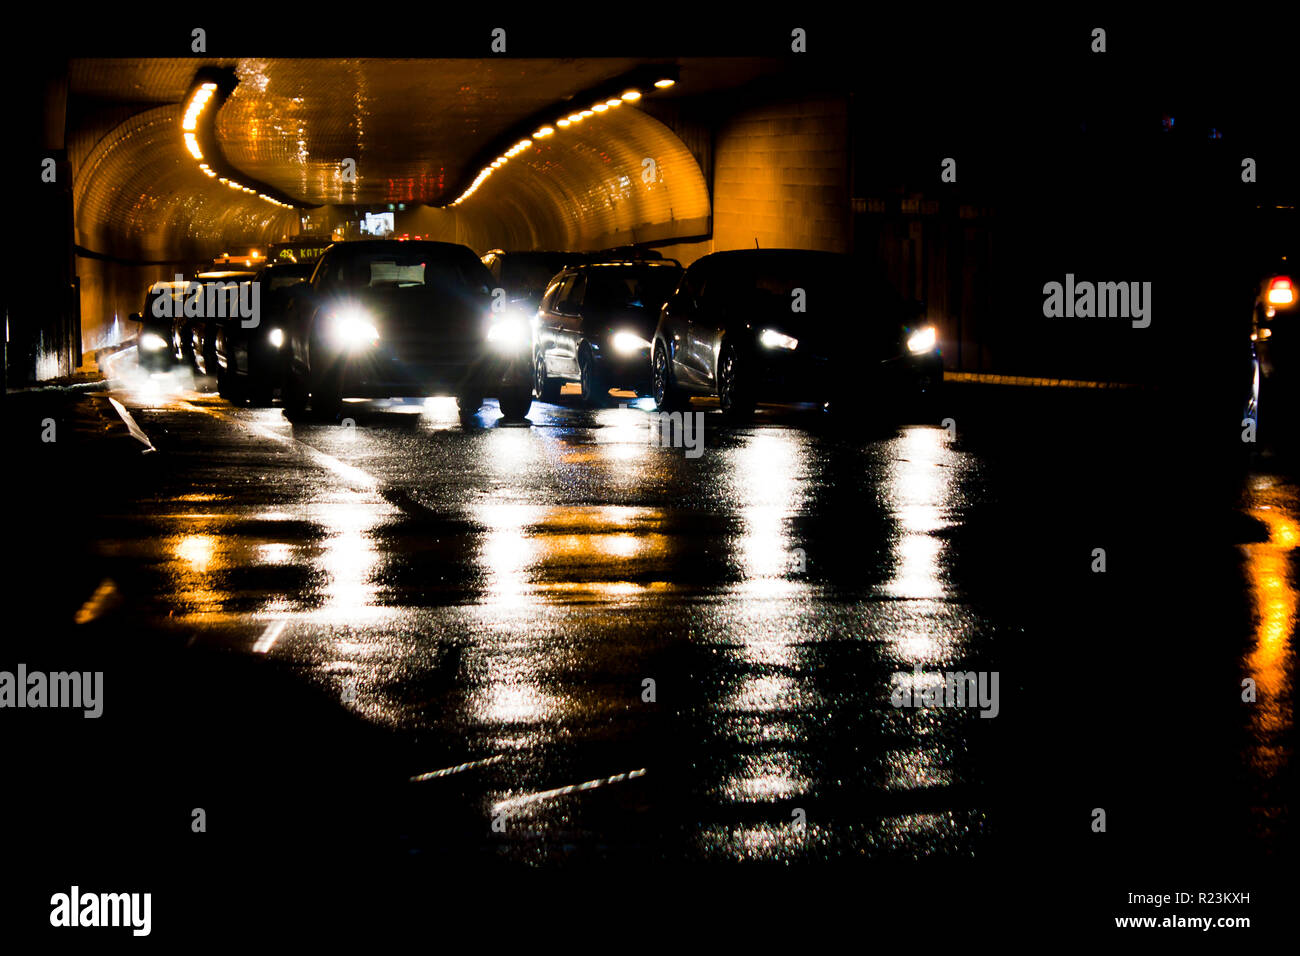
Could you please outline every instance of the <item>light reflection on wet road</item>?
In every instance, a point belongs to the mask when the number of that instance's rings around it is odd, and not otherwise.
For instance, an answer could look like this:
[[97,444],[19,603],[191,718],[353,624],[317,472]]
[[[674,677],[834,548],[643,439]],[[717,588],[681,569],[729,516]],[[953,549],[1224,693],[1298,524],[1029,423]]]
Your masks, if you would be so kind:
[[[988,497],[980,458],[937,427],[914,426],[866,439],[836,434],[805,418],[786,416],[732,429],[710,412],[702,457],[650,444],[644,411],[534,404],[530,427],[502,426],[493,407],[464,429],[449,404],[351,407],[356,427],[289,424],[277,409],[236,409],[200,392],[124,388],[118,393],[172,465],[134,513],[105,516],[98,547],[129,591],[119,613],[148,627],[293,665],[312,682],[357,693],[344,705],[373,722],[418,739],[423,771],[459,768],[418,786],[461,786],[502,857],[541,861],[585,845],[668,859],[785,860],[847,857],[977,856],[989,829],[986,776],[971,741],[993,732],[973,709],[894,709],[888,695],[894,672],[1007,669],[998,640],[1014,622],[991,620],[952,571],[973,506]],[[1298,539],[1293,492],[1261,491],[1253,513],[1271,529],[1269,543],[1248,546],[1247,573],[1259,599],[1259,643],[1247,662],[1263,693],[1284,701],[1296,602],[1285,565]],[[1290,725],[1290,705],[1258,710],[1259,767],[1286,758],[1279,737]],[[490,836],[486,820],[498,806],[510,806],[510,825]]]
[[1273,782],[1287,773],[1294,733],[1293,709],[1294,639],[1297,605],[1297,589],[1292,565],[1295,551],[1300,542],[1300,499],[1295,485],[1264,475],[1253,482],[1246,499],[1251,515],[1267,527],[1267,540],[1245,545],[1247,571],[1255,603],[1256,625],[1253,644],[1245,659],[1245,672],[1254,683],[1255,705],[1250,709],[1252,746],[1247,758],[1256,785],[1255,824],[1264,835],[1270,835],[1276,827],[1275,814],[1266,809],[1279,803]]

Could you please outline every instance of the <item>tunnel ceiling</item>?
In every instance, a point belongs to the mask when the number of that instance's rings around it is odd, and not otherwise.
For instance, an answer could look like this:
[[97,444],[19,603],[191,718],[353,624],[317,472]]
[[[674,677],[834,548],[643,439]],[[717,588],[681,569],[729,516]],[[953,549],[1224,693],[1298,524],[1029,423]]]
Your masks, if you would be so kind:
[[[184,103],[200,67],[232,69],[240,82],[215,114],[216,138],[229,164],[254,182],[268,184],[307,206],[449,202],[475,174],[484,153],[531,116],[591,105],[573,97],[651,61],[628,59],[502,60],[255,59],[221,60],[76,60],[70,66],[71,124],[108,109],[137,104],[140,111],[108,132],[69,129],[70,147],[83,139],[81,168],[74,168],[79,241],[100,251],[123,255],[175,255],[216,242],[270,241],[280,237],[297,217],[206,178],[184,147],[179,130]],[[672,131],[631,104],[537,143],[459,207],[483,242],[590,244],[605,236],[668,234],[708,219],[708,196],[698,165]],[[776,60],[681,60],[678,86],[652,95],[657,99],[716,92],[777,71]],[[657,164],[653,182],[641,182],[642,161],[649,156]],[[356,159],[355,182],[344,176],[342,162]]]

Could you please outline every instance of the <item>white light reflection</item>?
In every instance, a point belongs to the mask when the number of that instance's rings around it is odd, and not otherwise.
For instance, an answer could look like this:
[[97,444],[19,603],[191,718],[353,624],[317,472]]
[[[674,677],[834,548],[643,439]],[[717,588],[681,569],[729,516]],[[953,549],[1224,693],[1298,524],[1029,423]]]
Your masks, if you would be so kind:
[[932,534],[948,526],[947,507],[951,498],[952,458],[943,429],[917,427],[906,430],[893,444],[894,457],[886,476],[884,491],[886,503],[896,518],[899,534],[893,545],[894,575],[884,586],[886,594],[899,598],[936,599],[947,594],[939,569],[945,542]]
[[369,493],[347,493],[342,502],[331,502],[319,511],[320,523],[329,534],[322,544],[322,552],[317,562],[329,577],[322,590],[323,605],[316,614],[334,621],[369,621],[384,615],[384,608],[375,605],[376,588],[373,579],[378,553],[370,535],[384,509],[375,505]]
[[735,500],[745,502],[741,510],[742,533],[736,544],[739,563],[745,578],[741,591],[752,596],[783,597],[800,590],[803,583],[789,578],[794,562],[793,544],[787,530],[787,521],[801,509],[804,498],[804,481],[799,469],[805,451],[795,433],[770,431],[753,435],[734,457],[732,483]]
[[537,509],[527,505],[489,504],[474,508],[475,519],[487,527],[480,546],[478,560],[486,581],[485,589],[490,603],[499,608],[506,609],[518,608],[527,603],[528,580],[527,569],[536,554],[536,542],[529,537],[526,528],[529,523],[536,520]]
[[601,410],[596,417],[601,427],[593,432],[596,443],[601,446],[601,457],[622,462],[639,460],[647,456],[650,445],[651,430],[657,426],[658,416],[649,416],[634,407],[621,403],[618,408]]

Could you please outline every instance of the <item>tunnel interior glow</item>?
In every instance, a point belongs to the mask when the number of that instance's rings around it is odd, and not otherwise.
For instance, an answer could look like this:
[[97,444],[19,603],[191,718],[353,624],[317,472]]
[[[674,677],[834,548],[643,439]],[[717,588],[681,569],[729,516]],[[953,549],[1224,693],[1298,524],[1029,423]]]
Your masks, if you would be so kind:
[[465,243],[479,253],[495,247],[591,250],[633,243],[663,243],[710,233],[710,192],[698,159],[670,128],[630,101],[589,115],[518,152],[463,203],[449,206],[478,171],[479,158],[531,115],[587,109],[583,92],[636,66],[636,60],[487,60],[243,60],[73,61],[69,87],[79,112],[72,129],[74,229],[81,263],[83,339],[89,348],[106,342],[106,327],[139,307],[146,284],[224,252],[261,246],[300,232],[299,211],[281,208],[206,176],[183,139],[182,123],[197,71],[212,68],[231,70],[239,82],[212,116],[215,139],[233,172],[254,185],[263,184],[311,209],[311,232],[340,227],[363,210],[401,203],[396,233]]

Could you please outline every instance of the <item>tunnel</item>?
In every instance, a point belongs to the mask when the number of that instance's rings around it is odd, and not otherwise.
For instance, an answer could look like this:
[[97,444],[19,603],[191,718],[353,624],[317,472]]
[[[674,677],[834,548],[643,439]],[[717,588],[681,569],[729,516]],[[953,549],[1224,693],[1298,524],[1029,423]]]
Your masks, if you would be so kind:
[[300,59],[284,58],[72,59],[45,72],[41,115],[32,121],[43,147],[31,159],[49,166],[56,180],[34,198],[32,216],[47,231],[41,240],[66,253],[42,259],[43,285],[66,288],[56,310],[16,295],[9,316],[7,372],[11,381],[44,380],[95,367],[97,354],[129,341],[146,290],[153,282],[192,274],[222,255],[265,255],[269,244],[298,236],[357,239],[367,215],[390,214],[393,236],[458,242],[481,255],[491,249],[593,251],[628,247],[652,249],[685,265],[713,251],[759,247],[852,251],[856,246],[882,256],[901,290],[926,299],[949,335],[974,340],[989,293],[969,276],[990,254],[985,207],[903,186],[862,188],[859,168],[876,149],[863,140],[870,115],[840,83],[775,57],[612,59]]

